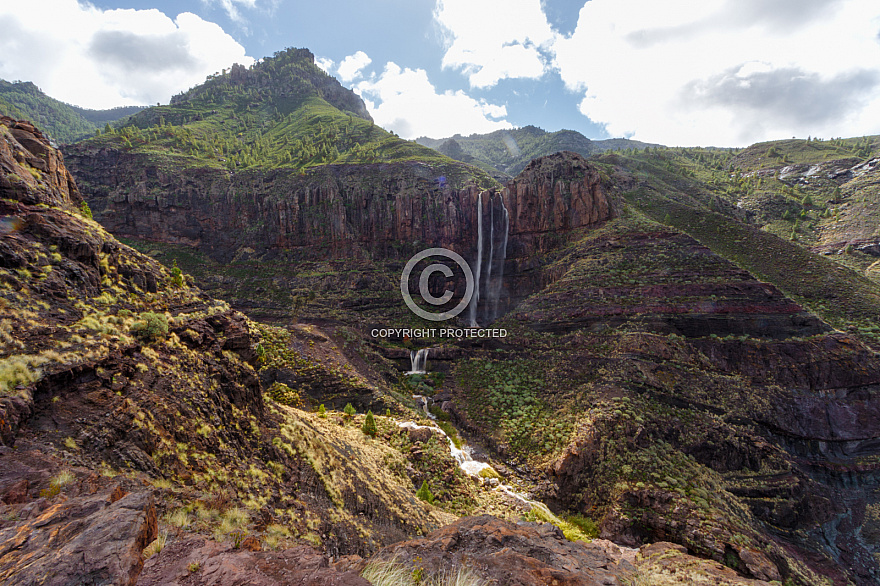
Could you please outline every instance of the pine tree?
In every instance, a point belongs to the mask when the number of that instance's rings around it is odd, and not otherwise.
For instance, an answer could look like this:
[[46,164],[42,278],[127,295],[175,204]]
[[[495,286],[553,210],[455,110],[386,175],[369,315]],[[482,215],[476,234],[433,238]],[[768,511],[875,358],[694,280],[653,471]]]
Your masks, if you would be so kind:
[[434,497],[429,488],[427,481],[425,480],[420,488],[416,494],[417,498],[426,502],[433,505]]
[[351,417],[356,413],[356,409],[353,407],[351,403],[347,403],[343,411],[346,416],[350,418]]
[[326,409],[323,403],[319,406],[318,413],[319,417],[323,418],[327,418]]
[[375,422],[374,417],[371,410],[369,410],[365,418],[362,428],[363,433],[371,437],[375,437],[377,430]]
[[89,219],[93,219],[93,215],[86,201],[84,199],[81,203],[80,210],[81,215]]

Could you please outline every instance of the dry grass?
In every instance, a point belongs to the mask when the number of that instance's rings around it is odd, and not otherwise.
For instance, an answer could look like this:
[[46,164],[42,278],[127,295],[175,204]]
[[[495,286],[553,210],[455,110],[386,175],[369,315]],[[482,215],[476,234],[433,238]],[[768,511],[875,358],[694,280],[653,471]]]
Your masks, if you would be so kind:
[[484,586],[488,583],[468,568],[457,566],[443,570],[435,575],[427,576],[423,568],[409,566],[396,560],[388,562],[377,561],[369,563],[361,575],[374,586]]
[[158,534],[157,538],[144,549],[143,554],[144,558],[149,558],[161,552],[164,548],[167,542],[168,534],[164,531]]

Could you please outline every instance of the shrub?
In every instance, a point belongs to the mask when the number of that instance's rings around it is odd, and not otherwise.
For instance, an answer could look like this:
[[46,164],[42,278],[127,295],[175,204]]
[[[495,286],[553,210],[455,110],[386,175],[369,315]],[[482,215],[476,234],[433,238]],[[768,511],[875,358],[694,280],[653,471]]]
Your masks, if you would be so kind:
[[159,313],[147,312],[140,315],[140,321],[133,323],[130,329],[131,333],[136,337],[147,342],[154,341],[168,334],[168,321],[166,315]]
[[587,536],[591,538],[597,538],[599,534],[599,529],[595,522],[591,519],[582,515],[572,515],[565,520],[577,527]]
[[86,201],[82,201],[80,208],[80,212],[82,216],[88,219],[93,219],[92,213]]
[[182,288],[184,285],[184,280],[182,271],[179,267],[175,258],[173,262],[173,266],[171,270],[172,275],[171,279],[172,283],[175,287]]
[[371,437],[375,437],[377,430],[374,418],[371,409],[367,414],[364,421],[362,428],[363,433]]
[[434,497],[430,490],[426,479],[416,494],[417,498],[418,498],[432,505],[434,501]]
[[462,442],[455,428],[447,421],[437,420],[437,424],[451,440],[457,449],[461,449],[462,445]]
[[300,393],[283,383],[277,381],[272,384],[268,391],[269,396],[275,401],[282,404],[290,406],[301,406],[302,403]]
[[347,403],[343,411],[346,416],[350,418],[351,417],[356,414],[356,410],[352,405],[351,403]]
[[327,416],[326,409],[324,404],[319,405],[318,413],[319,417],[324,418],[328,417]]

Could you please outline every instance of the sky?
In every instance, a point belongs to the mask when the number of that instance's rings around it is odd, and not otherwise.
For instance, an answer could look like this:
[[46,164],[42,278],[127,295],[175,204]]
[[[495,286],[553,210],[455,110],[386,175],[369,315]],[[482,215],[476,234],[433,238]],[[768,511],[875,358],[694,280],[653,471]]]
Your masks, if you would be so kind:
[[95,0],[0,0],[0,79],[32,81],[53,98],[91,109],[162,103],[236,62],[247,65],[288,47],[309,47],[317,63],[362,97],[376,123],[406,138],[466,135],[531,124],[549,131],[572,129],[594,139],[623,137],[675,146],[744,146],[759,141],[808,136],[827,138],[880,134],[880,2],[873,0],[323,0]]

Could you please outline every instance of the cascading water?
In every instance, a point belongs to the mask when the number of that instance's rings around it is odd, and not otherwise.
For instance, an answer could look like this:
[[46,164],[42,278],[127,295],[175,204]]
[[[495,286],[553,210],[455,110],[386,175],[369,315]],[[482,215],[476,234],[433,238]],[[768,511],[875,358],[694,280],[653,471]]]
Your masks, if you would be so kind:
[[405,374],[411,375],[414,374],[426,374],[426,363],[430,348],[427,348],[416,351],[411,351],[410,355],[411,361],[411,370]]
[[[470,476],[478,476],[482,470],[492,467],[488,464],[473,459],[471,446],[465,446],[460,449],[456,447],[452,439],[439,427],[419,425],[414,422],[398,422],[399,428],[412,429],[429,429],[446,437],[451,454],[458,463],[461,470]],[[515,491],[509,486],[499,482],[496,489],[511,497],[539,510],[543,513],[545,518],[549,518],[558,522],[558,518],[550,511],[544,503],[531,500],[522,494]],[[435,419],[427,410],[427,398],[420,395],[413,395],[424,407],[430,418]]]
[[[494,235],[494,197],[490,199],[490,226],[489,249],[489,256],[487,266],[487,273],[484,290],[486,291],[488,296],[487,299],[486,308],[488,308],[491,300],[492,282],[492,274],[494,255],[495,244]],[[489,312],[484,311],[484,317],[491,317],[486,315]]]
[[469,313],[469,327],[478,327],[476,319],[477,307],[479,302],[480,294],[481,271],[482,265],[483,236],[482,215],[482,193],[480,193],[478,198],[477,221],[478,233],[477,256],[475,275],[475,289],[468,309]]
[[488,299],[490,307],[490,320],[496,319],[498,315],[498,305],[503,283],[504,267],[506,256],[506,249],[508,240],[509,226],[509,214],[504,202],[503,197],[499,197],[503,213],[504,228],[503,237],[500,249],[500,266],[495,283],[488,288]]
[[[486,265],[486,277],[484,282],[482,276],[483,260],[485,243],[483,232],[482,193],[478,198],[477,221],[477,256],[475,265],[472,271],[475,277],[475,286],[474,293],[468,308],[468,319],[470,327],[478,327],[478,305],[483,291],[486,299],[484,306],[483,318],[487,321],[492,321],[498,317],[498,308],[503,282],[504,267],[509,231],[509,213],[504,203],[503,197],[498,196],[502,211],[503,229],[500,245],[496,244],[494,215],[495,203],[495,197],[490,197],[490,232],[488,240],[488,261]],[[494,268],[496,264],[500,265],[496,273]]]

